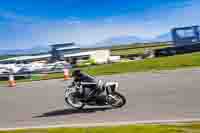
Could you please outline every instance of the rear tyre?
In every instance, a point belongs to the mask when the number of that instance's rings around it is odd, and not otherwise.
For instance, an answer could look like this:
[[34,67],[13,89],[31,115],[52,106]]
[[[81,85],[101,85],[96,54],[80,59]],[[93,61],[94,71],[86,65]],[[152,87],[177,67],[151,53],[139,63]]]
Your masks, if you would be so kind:
[[115,92],[111,94],[108,96],[108,102],[111,106],[115,108],[119,108],[125,105],[126,103],[126,98],[121,94],[117,92]]
[[82,109],[85,105],[83,102],[79,101],[80,100],[76,97],[76,93],[71,93],[68,95],[69,96],[65,98],[66,103],[72,107],[78,109]]

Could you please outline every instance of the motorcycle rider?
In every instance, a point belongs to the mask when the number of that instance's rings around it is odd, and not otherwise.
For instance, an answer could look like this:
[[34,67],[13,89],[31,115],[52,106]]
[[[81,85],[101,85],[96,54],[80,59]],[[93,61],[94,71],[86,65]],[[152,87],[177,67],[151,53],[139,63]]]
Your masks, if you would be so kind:
[[[81,72],[81,70],[77,69],[79,70],[75,70],[72,72],[72,76],[74,79],[73,84],[74,82],[79,84],[82,87],[81,94],[80,94],[82,98],[86,99],[84,100],[88,100],[93,97],[94,97],[98,90],[97,80],[93,77],[85,73]],[[85,94],[88,93],[90,94]]]

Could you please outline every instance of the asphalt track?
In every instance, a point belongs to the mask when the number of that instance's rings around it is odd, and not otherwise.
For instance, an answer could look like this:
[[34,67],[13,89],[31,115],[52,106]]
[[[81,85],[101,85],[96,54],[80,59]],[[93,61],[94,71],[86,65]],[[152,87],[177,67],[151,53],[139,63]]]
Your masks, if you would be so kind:
[[17,87],[13,88],[2,86],[0,88],[0,128],[11,128],[20,127],[56,125],[63,124],[67,125],[74,124],[101,123],[106,122],[110,123],[115,122],[144,121],[165,120],[200,119],[200,69],[191,69],[187,70],[180,70],[170,71],[139,73],[133,73],[118,75],[97,77],[100,79],[119,82],[120,86],[120,92],[125,95],[127,99],[127,103],[123,108],[117,109],[111,109],[107,107],[103,108],[93,107],[86,107],[83,111],[74,110],[67,106],[65,106],[64,99],[64,89],[68,82],[61,80],[56,80],[40,81],[28,83],[17,84]]

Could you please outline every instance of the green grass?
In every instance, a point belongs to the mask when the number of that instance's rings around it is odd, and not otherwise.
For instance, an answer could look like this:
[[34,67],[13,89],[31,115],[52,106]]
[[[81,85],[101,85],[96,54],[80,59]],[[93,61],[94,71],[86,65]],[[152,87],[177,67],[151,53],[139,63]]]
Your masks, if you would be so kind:
[[169,47],[169,45],[161,44],[163,45],[154,45],[144,46],[132,47],[134,46],[130,47],[132,46],[126,47],[116,48],[111,50],[111,54],[114,55],[122,55],[137,54],[143,54],[146,48],[149,48],[153,50],[155,49],[159,49]]
[[0,133],[199,133],[200,131],[200,124],[182,124],[180,125],[136,125],[122,126],[104,127],[85,128],[58,128],[40,129],[29,129],[25,130],[7,131],[0,131]]
[[42,77],[43,80],[54,79],[64,78],[64,74],[62,73],[53,73],[51,74],[47,74],[46,76]]
[[0,56],[0,60],[9,59],[7,58],[17,57],[13,55],[6,55],[4,56]]
[[116,50],[130,48],[140,48],[144,47],[142,48],[147,47],[151,47],[158,46],[169,45],[165,43],[145,43],[147,44],[143,43],[145,44],[137,43],[133,43],[135,44],[121,45],[113,46],[109,49],[114,50]]
[[[19,83],[25,82],[38,81],[42,80],[57,79],[64,78],[64,77],[63,73],[54,73],[50,74],[39,76],[34,75],[30,78],[32,79],[16,79],[16,82]],[[4,80],[5,81],[0,81],[0,84],[8,84],[8,81]]]
[[178,55],[174,56],[157,58],[141,60],[139,61],[135,61],[119,63],[102,65],[97,66],[89,68],[85,68],[82,70],[84,70],[90,74],[95,75],[106,75],[123,73],[134,72],[148,71],[155,70],[167,70],[181,68],[189,67],[193,67],[200,66],[200,53],[191,53],[193,54]]

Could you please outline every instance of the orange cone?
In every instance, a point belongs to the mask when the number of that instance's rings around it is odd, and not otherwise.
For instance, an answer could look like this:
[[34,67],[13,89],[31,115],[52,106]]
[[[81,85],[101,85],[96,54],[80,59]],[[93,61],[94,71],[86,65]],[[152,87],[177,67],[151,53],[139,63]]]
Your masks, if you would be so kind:
[[70,78],[69,74],[69,70],[68,69],[64,69],[64,80],[69,80]]
[[9,87],[15,87],[16,86],[16,82],[14,78],[14,75],[12,74],[9,75],[9,80],[8,81]]

